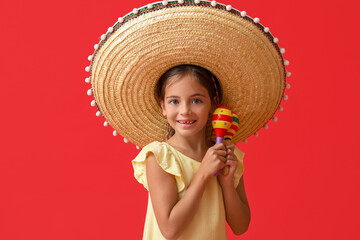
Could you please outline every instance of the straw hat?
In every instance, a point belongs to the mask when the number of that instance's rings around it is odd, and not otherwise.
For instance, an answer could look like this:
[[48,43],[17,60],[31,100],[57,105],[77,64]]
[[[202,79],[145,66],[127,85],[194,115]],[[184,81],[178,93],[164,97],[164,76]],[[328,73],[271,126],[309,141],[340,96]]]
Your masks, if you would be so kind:
[[290,86],[286,81],[286,77],[292,75],[284,69],[289,62],[283,58],[284,49],[278,46],[278,40],[259,22],[259,18],[252,18],[228,5],[207,1],[182,0],[177,1],[165,1],[149,4],[122,17],[101,36],[101,41],[94,46],[95,52],[88,58],[92,63],[84,69],[91,74],[86,80],[92,84],[87,94],[95,96],[90,105],[98,107],[97,117],[101,115],[106,119],[104,125],[112,125],[114,135],[121,134],[126,142],[130,141],[140,148],[153,141],[165,141],[167,120],[163,116],[153,94],[156,83],[162,74],[172,67],[183,64],[191,64],[200,66],[209,70],[216,76],[222,86],[223,98],[221,105],[226,106],[239,115],[239,129],[233,138],[233,143],[244,141],[263,127],[267,128],[267,121],[277,119],[274,115],[278,109],[282,110],[281,101],[287,99],[284,90]]

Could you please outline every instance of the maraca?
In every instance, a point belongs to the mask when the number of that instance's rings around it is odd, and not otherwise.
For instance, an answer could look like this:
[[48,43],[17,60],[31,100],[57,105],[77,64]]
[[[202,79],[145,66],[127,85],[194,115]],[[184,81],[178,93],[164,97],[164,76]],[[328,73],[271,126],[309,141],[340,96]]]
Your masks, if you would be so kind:
[[239,119],[238,115],[234,112],[232,112],[233,119],[232,122],[231,126],[226,135],[224,138],[226,142],[226,143],[230,144],[233,137],[239,128]]
[[[212,117],[212,125],[215,131],[216,137],[216,144],[220,143],[222,142],[224,137],[227,133],[231,126],[233,119],[233,117],[230,109],[226,107],[223,106],[216,109],[215,110]],[[219,172],[219,171],[214,175],[217,176]]]
[[[238,115],[233,112],[232,111],[233,120],[230,129],[228,131],[226,136],[224,137],[225,141],[225,145],[227,145],[231,144],[231,141],[233,137],[239,128],[239,119]],[[222,172],[225,175],[227,175],[229,170],[229,168],[228,166],[224,168]]]

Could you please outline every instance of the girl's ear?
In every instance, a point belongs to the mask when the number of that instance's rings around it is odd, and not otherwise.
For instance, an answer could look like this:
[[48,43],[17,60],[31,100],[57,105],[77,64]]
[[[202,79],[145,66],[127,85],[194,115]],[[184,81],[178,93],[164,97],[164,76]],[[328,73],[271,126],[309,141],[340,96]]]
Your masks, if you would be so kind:
[[163,116],[167,117],[166,116],[166,111],[164,103],[164,101],[160,101],[160,105],[162,109],[162,112]]

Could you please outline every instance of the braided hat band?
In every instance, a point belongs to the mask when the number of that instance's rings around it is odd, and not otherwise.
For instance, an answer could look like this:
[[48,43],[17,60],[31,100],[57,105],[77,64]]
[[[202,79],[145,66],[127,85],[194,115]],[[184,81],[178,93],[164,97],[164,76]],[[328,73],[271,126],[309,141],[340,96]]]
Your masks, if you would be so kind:
[[285,71],[285,66],[289,63],[281,57],[285,50],[278,47],[278,39],[270,34],[269,29],[261,25],[258,18],[251,19],[246,13],[218,3],[203,1],[165,1],[158,3],[150,4],[131,13],[122,18],[102,36],[100,43],[94,46],[95,50],[94,54],[88,57],[91,63],[86,69],[91,75],[85,80],[92,83],[90,92],[96,99],[91,103],[99,109],[96,115],[103,115],[106,120],[105,124],[109,123],[114,129],[114,135],[121,134],[125,139],[141,147],[153,141],[163,141],[166,136],[166,129],[167,121],[162,115],[153,93],[157,82],[161,75],[174,66],[185,64],[197,65],[207,69],[215,75],[222,86],[223,96],[221,104],[226,106],[239,115],[239,129],[232,139],[234,143],[242,141],[254,134],[267,123],[271,119],[276,120],[275,113],[279,107],[282,99],[288,99],[284,93],[285,87],[289,86],[286,82],[286,77],[291,75]]

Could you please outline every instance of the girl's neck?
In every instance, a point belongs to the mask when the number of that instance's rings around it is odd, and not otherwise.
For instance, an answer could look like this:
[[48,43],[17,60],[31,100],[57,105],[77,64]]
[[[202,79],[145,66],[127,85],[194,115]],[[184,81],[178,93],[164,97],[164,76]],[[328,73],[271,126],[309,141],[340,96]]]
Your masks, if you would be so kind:
[[166,141],[175,148],[181,150],[183,150],[187,152],[193,152],[193,153],[197,152],[201,152],[208,151],[206,150],[210,147],[208,144],[205,140],[205,132],[201,133],[200,132],[198,136],[194,136],[188,137],[179,136],[175,133],[171,138]]

